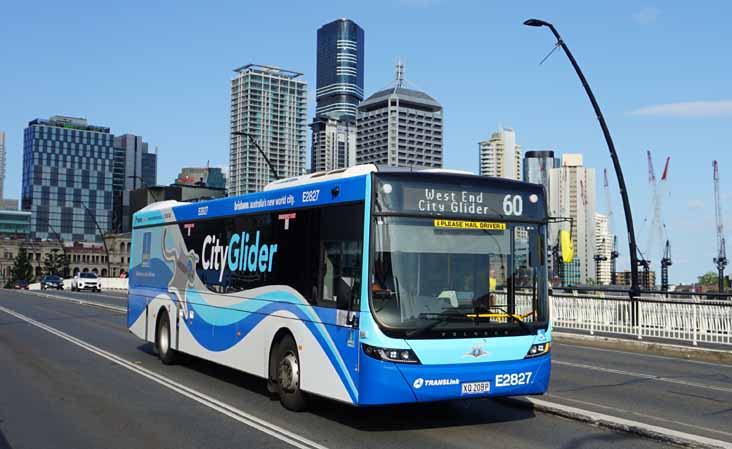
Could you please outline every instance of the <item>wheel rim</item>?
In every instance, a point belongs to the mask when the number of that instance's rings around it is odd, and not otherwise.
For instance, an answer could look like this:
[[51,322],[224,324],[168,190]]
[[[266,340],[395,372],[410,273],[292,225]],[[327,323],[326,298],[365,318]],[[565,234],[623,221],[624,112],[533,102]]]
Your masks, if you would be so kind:
[[169,347],[169,338],[168,329],[164,322],[161,324],[161,328],[159,340],[159,348],[162,355],[167,354]]
[[290,352],[285,354],[280,363],[279,380],[281,390],[290,393],[296,391],[299,385],[299,366],[297,358],[294,353]]

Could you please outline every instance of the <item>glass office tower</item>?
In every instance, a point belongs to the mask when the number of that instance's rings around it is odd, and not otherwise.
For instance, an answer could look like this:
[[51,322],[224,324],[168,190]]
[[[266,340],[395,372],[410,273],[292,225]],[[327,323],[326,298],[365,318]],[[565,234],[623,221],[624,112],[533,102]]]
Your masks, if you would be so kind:
[[316,116],[326,116],[337,119],[355,119],[357,106],[363,100],[364,76],[364,30],[350,19],[339,19],[322,26],[317,33],[317,55]]

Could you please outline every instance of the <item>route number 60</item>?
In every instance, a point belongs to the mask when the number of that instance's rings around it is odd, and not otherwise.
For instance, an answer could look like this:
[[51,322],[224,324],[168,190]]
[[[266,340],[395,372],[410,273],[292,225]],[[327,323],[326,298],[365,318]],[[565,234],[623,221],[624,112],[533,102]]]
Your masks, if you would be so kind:
[[507,194],[503,200],[503,211],[505,215],[509,216],[513,215],[518,216],[522,215],[523,209],[523,201],[521,195],[515,195]]

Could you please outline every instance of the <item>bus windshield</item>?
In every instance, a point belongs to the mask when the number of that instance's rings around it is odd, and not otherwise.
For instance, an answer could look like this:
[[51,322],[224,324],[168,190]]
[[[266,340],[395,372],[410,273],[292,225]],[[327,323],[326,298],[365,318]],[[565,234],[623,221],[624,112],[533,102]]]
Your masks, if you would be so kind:
[[427,330],[448,332],[454,330],[494,329],[507,326],[518,327],[520,332],[529,333],[532,325],[547,321],[546,288],[543,226],[536,224],[519,224],[388,216],[377,218],[374,229],[375,248],[371,284],[372,309],[377,319],[384,327],[393,329],[410,338]]

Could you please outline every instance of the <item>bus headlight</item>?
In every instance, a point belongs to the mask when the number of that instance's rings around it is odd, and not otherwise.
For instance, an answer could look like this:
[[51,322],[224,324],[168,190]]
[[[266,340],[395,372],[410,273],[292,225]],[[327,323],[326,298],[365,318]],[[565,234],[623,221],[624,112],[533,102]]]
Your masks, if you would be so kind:
[[531,346],[525,358],[530,358],[540,356],[549,353],[551,344],[547,341],[546,343],[534,344]]
[[414,352],[410,349],[395,349],[374,347],[366,344],[361,344],[366,355],[379,360],[400,363],[420,364],[421,363]]

